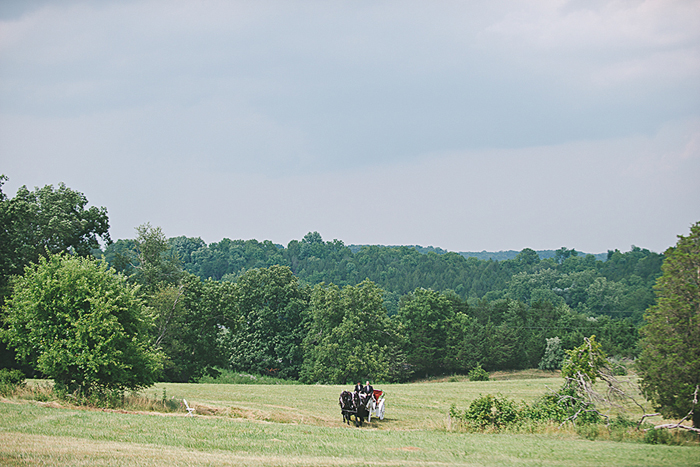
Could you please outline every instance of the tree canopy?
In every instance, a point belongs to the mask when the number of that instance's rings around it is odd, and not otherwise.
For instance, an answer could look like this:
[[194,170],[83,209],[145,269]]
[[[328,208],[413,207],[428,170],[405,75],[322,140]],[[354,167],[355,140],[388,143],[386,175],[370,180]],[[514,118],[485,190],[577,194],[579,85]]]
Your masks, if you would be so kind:
[[[685,417],[693,407],[693,393],[700,384],[700,223],[693,224],[689,236],[680,236],[676,246],[667,249],[662,267],[662,275],[656,283],[657,304],[646,311],[641,343],[642,351],[638,362],[642,375],[642,386],[646,395],[665,416]],[[700,408],[696,407],[693,416],[693,425],[700,429]]]
[[227,343],[229,347],[229,364],[233,370],[252,371],[259,374],[279,376],[285,378],[298,378],[303,357],[301,346],[304,337],[306,313],[309,301],[309,291],[301,286],[288,267],[280,266],[249,270],[238,279],[233,288],[232,304],[241,320],[240,329],[228,333]]
[[105,263],[65,253],[39,257],[38,263],[26,267],[24,275],[16,277],[6,308],[4,340],[17,350],[18,355],[68,391],[79,390],[87,394],[136,389],[149,386],[155,382],[162,365],[162,355],[154,349],[149,338],[150,322],[135,288],[126,283],[126,278],[118,274]]
[[83,256],[89,256],[93,250],[99,248],[100,239],[106,244],[110,244],[109,225],[106,207],[87,207],[88,200],[82,193],[72,190],[61,182],[56,189],[51,184],[30,191],[26,186],[20,187],[15,197],[9,199],[2,191],[2,186],[8,177],[1,175],[0,183],[0,301],[7,291],[9,276],[22,273],[24,267],[46,253],[70,252]]
[[304,361],[301,374],[302,381],[313,383],[349,384],[366,379],[385,381],[395,381],[400,380],[407,375],[405,371],[405,359],[401,351],[402,342],[395,323],[390,320],[383,306],[382,291],[373,283],[367,280],[355,286],[346,286],[341,289],[335,285],[319,284],[313,291],[311,304],[309,329],[304,342]]

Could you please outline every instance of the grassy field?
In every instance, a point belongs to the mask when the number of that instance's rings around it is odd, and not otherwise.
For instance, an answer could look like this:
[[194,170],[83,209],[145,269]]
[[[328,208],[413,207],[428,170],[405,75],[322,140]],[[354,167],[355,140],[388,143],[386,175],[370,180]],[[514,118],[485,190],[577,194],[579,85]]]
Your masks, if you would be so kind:
[[447,431],[447,412],[452,404],[463,407],[480,394],[499,393],[513,399],[530,401],[559,384],[559,380],[533,376],[501,375],[498,380],[487,382],[445,381],[381,386],[387,393],[387,412],[384,421],[374,421],[360,429],[342,424],[337,401],[342,386],[274,386],[203,384],[159,384],[146,392],[153,398],[185,399],[197,409],[198,416],[186,417],[184,412],[165,414],[91,410],[59,406],[54,402],[45,403],[5,400],[0,403],[0,465],[142,465],[146,466],[253,465],[501,465],[505,466],[700,465],[700,449],[696,446],[671,446],[609,441],[588,441],[567,430],[541,434],[502,434],[458,433]]

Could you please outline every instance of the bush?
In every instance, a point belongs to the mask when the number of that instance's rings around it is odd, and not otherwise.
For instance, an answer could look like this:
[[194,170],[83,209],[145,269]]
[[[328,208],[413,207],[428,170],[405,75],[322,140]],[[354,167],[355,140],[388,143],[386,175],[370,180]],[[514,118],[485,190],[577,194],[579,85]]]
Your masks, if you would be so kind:
[[[590,439],[597,436],[598,430],[585,429],[586,426],[600,424],[601,416],[587,403],[576,397],[574,388],[564,386],[559,391],[547,394],[538,399],[531,405],[525,403],[519,404],[500,395],[491,395],[481,396],[472,402],[467,410],[460,412],[454,405],[450,409],[450,418],[464,424],[468,427],[481,430],[488,429],[500,429],[507,426],[519,424],[523,426],[537,424],[563,423],[569,420],[576,426],[579,434]],[[633,423],[619,417],[613,423],[620,426],[618,431],[628,429],[629,424]]]
[[482,368],[480,364],[477,364],[477,366],[469,372],[468,376],[470,381],[489,381],[489,374]]
[[8,396],[14,393],[19,388],[25,386],[25,376],[22,371],[4,368],[0,370],[0,395],[4,396]]
[[644,438],[644,442],[650,444],[681,445],[697,445],[698,441],[700,441],[700,437],[695,433],[674,429],[676,430],[650,428],[646,432]]
[[568,386],[564,386],[556,392],[549,393],[536,400],[531,406],[525,406],[523,417],[529,419],[536,421],[555,421],[561,423],[571,419],[576,424],[590,424],[600,422],[600,417],[597,412],[592,410],[589,404],[578,398],[574,388]]
[[628,370],[625,364],[619,361],[613,360],[609,360],[609,364],[611,371],[614,376],[625,376],[628,374]]
[[518,421],[520,416],[518,407],[515,403],[499,394],[495,396],[490,395],[481,396],[472,402],[467,410],[461,413],[452,407],[450,411],[450,416],[467,424],[478,429],[493,428],[498,429],[514,423]]

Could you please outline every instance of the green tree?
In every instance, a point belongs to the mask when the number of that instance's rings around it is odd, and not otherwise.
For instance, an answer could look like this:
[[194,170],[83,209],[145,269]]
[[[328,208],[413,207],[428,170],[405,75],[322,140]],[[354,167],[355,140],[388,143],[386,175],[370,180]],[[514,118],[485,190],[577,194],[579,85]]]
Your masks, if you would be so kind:
[[375,381],[397,381],[406,378],[409,374],[401,348],[401,339],[394,324],[387,315],[383,305],[383,291],[368,279],[356,286],[346,286],[341,289],[334,285],[319,284],[313,291],[310,312],[311,316],[307,335],[304,341],[304,361],[300,379],[308,383],[322,383],[345,384],[367,379]]
[[183,276],[183,269],[177,253],[170,245],[165,235],[160,227],[152,227],[149,222],[136,228],[137,236],[134,242],[134,246],[132,263],[135,279],[144,286],[147,291],[152,292],[157,288],[166,284],[178,284]]
[[205,374],[215,374],[217,367],[225,367],[228,362],[228,349],[226,337],[237,331],[240,321],[236,304],[235,285],[229,282],[219,282],[208,279],[203,281],[193,274],[186,274],[178,285],[162,285],[148,297],[156,325],[153,334],[155,345],[165,353],[164,376],[167,381],[185,382],[192,381]]
[[150,323],[136,289],[126,283],[126,279],[102,262],[62,253],[39,258],[38,263],[26,267],[24,275],[16,278],[13,285],[13,291],[5,310],[6,329],[3,333],[3,339],[16,349],[18,355],[55,381],[57,385],[70,391],[78,389],[87,394],[101,393],[147,387],[154,383],[162,365],[160,353],[154,350],[149,339]]
[[565,352],[568,356],[562,367],[562,377],[572,379],[576,381],[584,381],[589,384],[595,383],[602,369],[607,366],[606,356],[602,349],[601,344],[595,340],[595,334],[588,338],[584,338],[584,343],[580,346]]
[[411,293],[402,297],[397,318],[403,327],[403,332],[406,339],[406,344],[405,352],[407,360],[415,373],[420,375],[439,374],[445,373],[449,365],[447,358],[447,345],[449,332],[455,313],[452,306],[452,302],[444,295],[434,291],[420,288]]
[[237,314],[241,319],[241,325],[237,332],[230,333],[228,339],[230,359],[229,364],[233,369],[277,376],[284,378],[298,378],[303,356],[301,345],[305,334],[304,321],[309,301],[309,291],[301,285],[287,266],[272,266],[268,268],[251,269],[241,276],[235,284],[232,300]]
[[[662,268],[662,274],[658,279],[655,287],[657,304],[646,311],[644,316],[645,324],[642,329],[641,352],[638,364],[642,377],[641,384],[645,394],[665,416],[683,417],[693,408],[693,394],[700,382],[700,222],[693,224],[689,236],[680,236],[677,245],[666,250]],[[693,426],[700,429],[700,409],[696,407],[693,414]]]
[[545,352],[538,366],[539,369],[546,370],[555,370],[561,368],[564,357],[564,353],[561,347],[561,339],[557,337],[546,339],[546,347]]
[[109,244],[111,240],[108,232],[109,224],[106,208],[87,207],[88,201],[84,195],[67,187],[62,183],[55,189],[51,184],[31,191],[24,186],[19,189],[15,197],[10,199],[2,192],[1,187],[8,178],[2,175],[0,180],[0,300],[6,295],[10,275],[22,273],[24,267],[46,253],[71,252],[86,257],[95,249],[99,248],[99,239]]

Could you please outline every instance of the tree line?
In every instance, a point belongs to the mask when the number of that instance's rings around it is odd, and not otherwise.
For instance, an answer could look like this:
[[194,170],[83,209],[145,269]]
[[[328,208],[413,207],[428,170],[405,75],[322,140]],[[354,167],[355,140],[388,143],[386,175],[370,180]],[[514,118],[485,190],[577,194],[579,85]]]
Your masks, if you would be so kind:
[[[423,253],[412,247],[363,246],[355,253],[340,240],[324,241],[318,232],[310,232],[301,241],[292,240],[286,248],[267,241],[225,239],[208,245],[198,238],[166,237],[160,228],[144,225],[136,228],[136,238],[110,241],[106,208],[87,207],[86,197],[62,184],[30,190],[23,186],[13,199],[2,194],[3,249],[0,260],[2,300],[9,294],[9,278],[20,275],[26,265],[37,264],[40,257],[65,251],[78,256],[102,258],[130,284],[138,287],[152,323],[150,340],[161,353],[163,366],[160,379],[189,382],[219,367],[297,379],[307,382],[342,382],[367,376],[394,382],[438,374],[465,373],[479,365],[489,370],[528,368],[540,365],[548,340],[556,337],[564,349],[575,347],[585,335],[601,335],[608,354],[629,358],[637,353],[639,314],[654,301],[651,285],[659,273],[662,255],[635,247],[629,252],[610,251],[605,262],[563,247],[550,258],[540,259],[535,251],[525,248],[513,260],[498,261],[469,258],[453,253]],[[3,366],[12,365],[12,354],[5,349]]]
[[[453,292],[461,298],[469,301],[508,299],[526,303],[549,302],[555,305],[565,304],[575,311],[597,315],[606,314],[615,317],[628,317],[639,323],[644,310],[654,304],[653,284],[660,274],[663,255],[633,246],[629,252],[609,251],[606,261],[598,260],[592,255],[581,255],[574,249],[561,248],[550,258],[541,259],[534,250],[525,248],[512,260],[497,261],[466,258],[456,253],[421,253],[414,247],[364,246],[355,253],[340,240],[326,241],[316,232],[310,232],[301,241],[293,240],[285,247],[268,241],[224,239],[207,245],[199,238],[177,237],[168,239],[168,243],[181,260],[184,270],[204,279],[234,281],[248,270],[276,265],[287,266],[304,284],[332,283],[341,286],[358,284],[367,278],[385,290],[385,302],[390,316],[397,312],[400,297],[418,288]],[[118,269],[127,272],[131,266],[125,259],[134,245],[134,240],[121,239],[105,249],[104,253],[107,260]]]
[[[633,247],[630,252],[608,251],[607,262],[561,247],[552,258],[541,259],[534,250],[524,249],[513,260],[485,261],[453,254],[422,253],[411,247],[363,247],[355,253],[338,240],[325,243],[316,231],[284,248],[269,242],[223,240],[208,246],[198,238],[167,238],[159,227],[141,225],[135,239],[111,242],[106,208],[87,207],[87,197],[61,184],[30,190],[23,186],[12,199],[2,192],[5,175],[0,176],[0,303],[2,307],[2,368],[18,366],[18,359],[29,369],[53,378],[58,390],[97,394],[145,387],[157,380],[190,381],[225,368],[317,383],[347,383],[366,378],[389,382],[439,374],[534,367],[553,369],[561,365],[565,349],[575,348],[586,336],[597,335],[604,353],[619,356],[637,356],[644,394],[667,416],[691,417],[696,428],[700,423],[693,400],[700,389],[700,356],[697,344],[700,315],[700,222],[662,255]],[[646,308],[640,341],[638,312]],[[650,291],[654,281],[658,304]]]

